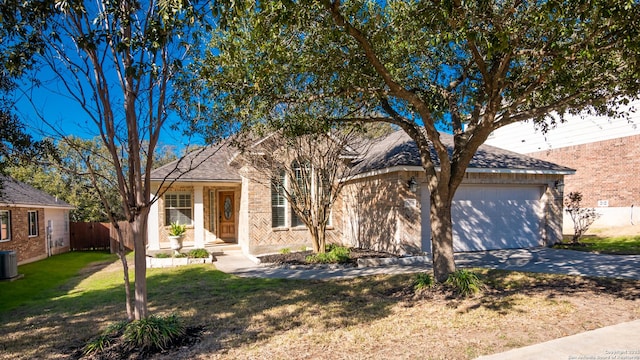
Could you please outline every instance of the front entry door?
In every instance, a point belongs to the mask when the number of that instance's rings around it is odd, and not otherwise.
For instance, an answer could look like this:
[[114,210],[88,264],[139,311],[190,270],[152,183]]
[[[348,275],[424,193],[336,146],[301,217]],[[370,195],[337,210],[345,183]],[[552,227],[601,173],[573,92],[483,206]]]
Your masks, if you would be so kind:
[[218,210],[220,226],[220,232],[219,237],[224,240],[235,240],[236,234],[236,218],[235,199],[233,191],[224,191],[219,193]]

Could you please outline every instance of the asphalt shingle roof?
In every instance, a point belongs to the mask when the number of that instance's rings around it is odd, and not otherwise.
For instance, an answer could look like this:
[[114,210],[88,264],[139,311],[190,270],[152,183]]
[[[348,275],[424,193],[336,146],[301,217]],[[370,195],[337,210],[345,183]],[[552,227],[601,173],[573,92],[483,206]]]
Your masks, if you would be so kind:
[[0,191],[0,203],[10,205],[18,205],[41,206],[73,209],[73,206],[49,194],[35,188],[27,184],[18,181],[8,176],[0,176],[0,182],[2,183]]
[[[375,141],[361,160],[354,166],[355,174],[359,174],[399,166],[421,166],[421,161],[416,143],[403,131],[399,130]],[[481,145],[469,164],[468,169],[503,170],[501,169],[532,171],[557,172],[573,172],[574,170],[566,167],[488,145]],[[441,138],[444,144],[449,148],[449,152],[452,153],[453,147],[453,135],[441,133]],[[433,148],[431,148],[431,156],[436,167],[440,166],[438,158]]]
[[151,179],[157,181],[179,179],[181,181],[215,181],[240,182],[241,178],[237,169],[229,165],[229,162],[238,151],[236,148],[226,143],[209,145],[201,150],[194,151],[186,155],[183,159],[174,161],[156,169],[151,172]]

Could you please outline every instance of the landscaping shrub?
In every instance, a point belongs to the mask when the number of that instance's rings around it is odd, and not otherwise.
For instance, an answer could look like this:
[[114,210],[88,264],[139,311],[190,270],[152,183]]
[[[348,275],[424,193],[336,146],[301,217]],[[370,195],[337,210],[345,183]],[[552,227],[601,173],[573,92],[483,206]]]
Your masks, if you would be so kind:
[[350,260],[350,252],[349,248],[341,246],[337,246],[332,244],[332,245],[327,246],[327,252],[310,255],[306,257],[306,261],[310,263],[320,263],[324,264],[333,263],[348,263]]
[[465,297],[478,293],[484,286],[483,282],[473,273],[464,269],[460,269],[449,275],[448,279],[445,282],[445,284],[452,286],[457,293],[462,296]]
[[571,239],[572,244],[578,244],[580,239],[593,223],[599,218],[600,214],[598,214],[594,208],[585,208],[581,206],[582,196],[581,192],[571,192],[566,197],[564,201],[565,211],[569,214],[574,226],[574,234]]
[[139,348],[144,351],[147,350],[151,351],[164,350],[171,346],[171,344],[178,340],[185,335],[186,329],[177,316],[172,315],[167,317],[150,316],[144,319],[133,321],[126,326],[123,335],[125,341],[131,348]]
[[164,253],[158,253],[154,256],[157,258],[170,258],[171,256],[170,254]]
[[102,352],[112,344],[117,338],[121,336],[128,323],[129,322],[124,321],[120,321],[110,325],[99,335],[92,339],[85,345],[84,350],[84,355],[89,355],[94,353],[98,353]]
[[291,253],[291,249],[289,248],[284,248],[280,250],[280,254],[287,254]]
[[430,275],[432,274],[424,273],[418,273],[415,278],[414,283],[414,290],[418,291],[423,289],[432,287],[434,285],[434,281],[432,276]]
[[199,248],[201,249],[193,249],[188,253],[188,257],[193,258],[208,258],[210,254],[209,253],[206,249],[205,249]]
[[184,253],[180,253],[176,254],[172,257],[177,258],[184,258],[188,257],[188,255]]

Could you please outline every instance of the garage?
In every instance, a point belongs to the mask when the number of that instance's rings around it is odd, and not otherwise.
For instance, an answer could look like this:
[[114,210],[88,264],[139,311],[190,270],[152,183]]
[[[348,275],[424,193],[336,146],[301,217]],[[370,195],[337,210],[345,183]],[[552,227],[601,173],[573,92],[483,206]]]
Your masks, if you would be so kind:
[[544,223],[544,211],[541,198],[545,190],[542,186],[468,185],[462,185],[457,191],[452,204],[454,251],[459,252],[511,248],[519,248],[536,247],[544,244],[541,236]]

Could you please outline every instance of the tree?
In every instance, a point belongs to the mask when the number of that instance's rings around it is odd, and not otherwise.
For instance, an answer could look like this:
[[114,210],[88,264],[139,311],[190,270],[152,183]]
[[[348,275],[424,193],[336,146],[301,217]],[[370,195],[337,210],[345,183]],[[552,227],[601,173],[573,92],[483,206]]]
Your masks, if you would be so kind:
[[[147,301],[145,250],[147,221],[150,207],[157,198],[152,198],[150,174],[153,167],[154,157],[162,129],[169,125],[170,106],[172,97],[172,81],[176,73],[182,70],[182,62],[188,60],[191,46],[197,47],[205,8],[196,3],[190,3],[177,0],[143,1],[128,0],[108,1],[43,1],[41,7],[32,7],[30,2],[11,1],[14,12],[25,15],[15,19],[17,28],[31,29],[27,14],[53,13],[36,35],[48,41],[39,43],[37,60],[58,80],[57,86],[63,94],[81,106],[88,123],[94,126],[109,156],[122,210],[133,239],[135,255],[135,295],[132,307],[129,291],[128,266],[122,250],[119,254],[124,268],[127,314],[130,319],[142,319],[148,316]],[[100,174],[94,167],[93,158],[80,144],[68,143],[82,158],[94,188],[106,208],[110,208],[108,196],[100,190]],[[54,124],[41,115],[41,121],[51,125],[51,130],[59,136],[64,135]],[[8,59],[21,59],[24,53],[10,48]],[[119,229],[115,214],[108,212],[109,220]]]
[[[75,207],[70,213],[70,220],[74,222],[110,222],[109,215],[111,212],[117,220],[123,220],[121,200],[116,185],[113,181],[116,177],[113,173],[113,167],[110,161],[110,156],[99,138],[88,140],[82,139],[72,136],[68,136],[58,141],[55,148],[57,156],[40,157],[37,163],[33,162],[7,168],[7,174],[18,180],[26,183],[49,194],[61,199]],[[93,184],[90,177],[90,172],[84,161],[88,156],[91,160],[91,167],[98,176],[97,189]],[[109,207],[105,207],[97,192],[103,193],[109,200]]]
[[312,127],[314,123],[301,118],[278,126],[280,129],[269,134],[256,145],[245,149],[243,158],[252,168],[243,175],[270,188],[272,199],[284,206],[272,214],[274,224],[280,223],[284,226],[286,213],[284,205],[290,204],[292,210],[291,223],[299,222],[307,227],[310,232],[314,253],[324,253],[326,246],[326,230],[331,218],[332,208],[344,185],[344,181],[351,176],[350,161],[355,154],[354,149],[362,151],[361,133],[354,125],[340,129],[316,129]]
[[565,211],[569,214],[574,226],[574,234],[571,241],[572,244],[579,244],[579,240],[593,223],[598,219],[599,215],[594,208],[585,208],[581,206],[582,198],[582,194],[579,192],[570,192],[564,199]]
[[[333,121],[387,122],[401,127],[418,145],[430,195],[430,212],[434,273],[436,281],[444,281],[454,269],[451,204],[469,163],[478,148],[495,129],[519,121],[562,121],[564,114],[584,110],[597,113],[616,114],[618,105],[637,95],[640,83],[639,60],[640,5],[637,1],[617,0],[524,2],[516,0],[495,2],[429,1],[368,1],[310,0],[257,2],[235,0],[235,15],[212,40],[209,53],[197,63],[204,96],[214,100],[223,117],[248,125],[288,115],[314,113],[319,120]],[[454,134],[454,147],[449,148],[439,139],[442,128]]]

